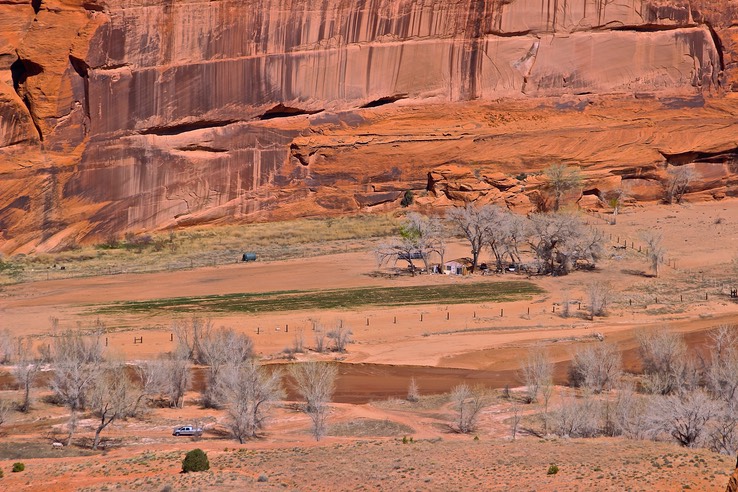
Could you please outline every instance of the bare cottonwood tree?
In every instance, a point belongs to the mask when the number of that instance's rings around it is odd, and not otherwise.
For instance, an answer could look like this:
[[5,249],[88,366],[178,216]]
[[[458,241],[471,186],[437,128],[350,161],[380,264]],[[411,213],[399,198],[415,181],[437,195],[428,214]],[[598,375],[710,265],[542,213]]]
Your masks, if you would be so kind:
[[282,373],[278,370],[267,370],[254,360],[250,360],[241,364],[228,366],[223,371],[223,376],[220,380],[226,403],[227,421],[227,426],[235,438],[241,443],[248,439],[256,437],[258,432],[264,427],[268,417],[270,408],[275,402],[284,398],[284,393],[281,383]]
[[617,436],[623,436],[634,439],[641,439],[645,437],[647,417],[647,410],[648,406],[647,397],[638,394],[632,385],[624,384],[618,390],[610,410],[609,419],[610,421],[608,426],[612,435]]
[[192,378],[191,373],[192,364],[184,352],[177,352],[164,357],[159,361],[159,365],[161,372],[160,390],[169,400],[171,406],[175,408],[184,408],[184,397],[191,385]]
[[663,245],[663,238],[661,234],[651,231],[644,231],[639,235],[644,242],[646,247],[646,256],[651,268],[654,272],[654,276],[658,277],[660,264],[664,261],[666,251]]
[[328,404],[331,400],[335,389],[335,384],[338,373],[338,367],[334,364],[310,361],[289,366],[289,372],[295,383],[295,388],[305,401],[305,411],[311,419],[313,436],[318,440],[325,435],[328,410]]
[[408,386],[408,390],[406,400],[410,402],[416,402],[420,400],[419,388],[415,377],[412,377]]
[[582,182],[582,177],[578,168],[568,166],[564,164],[554,164],[544,169],[544,175],[546,179],[545,189],[554,195],[553,211],[558,211],[560,207],[561,198],[566,193],[580,187]]
[[538,395],[542,388],[552,386],[553,369],[553,365],[550,360],[548,352],[542,345],[536,345],[529,350],[527,358],[523,363],[520,371],[521,381],[526,387],[526,392],[525,399],[527,403],[533,403],[537,401]]
[[7,399],[0,399],[0,427],[9,423],[11,419],[11,414],[13,405],[11,401]]
[[594,437],[600,434],[602,429],[602,407],[600,402],[592,397],[591,393],[585,391],[581,398],[577,398],[572,392],[568,392],[562,395],[562,402],[560,406],[556,411],[553,418],[554,422],[554,432],[561,437]]
[[580,217],[572,214],[555,213],[551,214],[535,214],[530,217],[530,228],[528,234],[528,242],[537,260],[541,274],[566,275],[580,262],[594,266],[603,253],[603,237],[601,232],[597,229],[586,226]]
[[208,366],[206,386],[202,394],[202,402],[205,407],[218,408],[222,403],[222,397],[218,392],[220,387],[218,381],[223,367],[241,363],[250,359],[253,354],[253,342],[247,335],[238,333],[231,329],[222,327],[216,330],[208,330],[203,333],[199,341],[199,352],[202,363]]
[[685,447],[699,447],[708,436],[708,424],[719,414],[719,405],[709,397],[710,396],[699,388],[681,395],[676,395],[653,397],[651,404],[648,421],[649,425],[649,433],[655,438],[662,434],[668,435]]
[[472,432],[476,427],[480,411],[488,404],[488,399],[487,392],[481,387],[472,388],[465,384],[461,384],[452,388],[450,396],[451,401],[457,412],[456,424],[458,432],[465,433]]
[[34,382],[40,371],[40,364],[34,358],[32,354],[33,348],[33,341],[29,338],[19,338],[17,341],[18,351],[18,355],[16,364],[13,373],[23,391],[23,399],[19,407],[19,411],[26,413],[30,409],[31,401],[31,390]]
[[511,439],[515,442],[518,431],[519,424],[522,418],[519,405],[517,401],[513,401],[511,409],[512,413],[512,416],[510,420],[511,428]]
[[643,364],[644,375],[643,386],[650,393],[666,395],[680,392],[694,383],[694,368],[688,359],[686,345],[682,335],[664,328],[652,331],[642,331],[635,333],[639,346],[639,351]]
[[173,322],[171,327],[177,341],[177,356],[181,358],[185,358],[196,364],[204,364],[202,348],[201,344],[203,340],[208,338],[213,328],[212,324],[212,320],[194,316],[187,320],[177,320]]
[[6,330],[0,331],[0,365],[10,364],[13,359],[14,354],[15,350],[15,339],[7,328]]
[[322,354],[325,350],[326,331],[322,324],[318,323],[314,323],[314,331],[315,351]]
[[51,387],[58,401],[66,406],[70,411],[67,445],[71,444],[76,429],[78,412],[84,408],[88,402],[89,392],[100,375],[103,361],[102,348],[100,341],[101,331],[96,331],[92,336],[85,336],[78,331],[68,330],[54,338],[51,347],[54,372]]
[[723,403],[713,419],[709,428],[707,439],[707,447],[713,451],[725,455],[734,456],[738,450],[738,415],[726,405]]
[[690,185],[695,178],[696,174],[693,169],[686,166],[680,166],[676,167],[670,167],[667,171],[667,176],[664,185],[665,202],[669,204],[676,202],[681,203],[684,195],[688,190]]
[[430,259],[435,253],[439,258],[442,265],[445,252],[445,242],[443,236],[443,227],[441,221],[436,217],[429,217],[414,212],[407,214],[405,222],[401,227],[399,237],[380,244],[374,251],[380,266],[398,260],[406,260],[413,275],[416,269],[412,259],[419,259],[423,261],[426,272],[430,271]]
[[488,247],[494,256],[497,270],[504,273],[505,270],[504,265],[505,260],[515,264],[520,263],[519,244],[525,240],[527,229],[527,222],[525,218],[515,215],[507,209],[494,205],[486,205],[485,210],[487,229],[487,235],[486,239]]
[[612,286],[609,282],[600,280],[589,283],[587,287],[587,292],[589,304],[589,309],[590,319],[594,320],[595,316],[606,316],[608,307],[612,293]]
[[490,206],[477,207],[468,202],[464,207],[455,207],[448,211],[447,218],[464,236],[470,244],[471,248],[472,260],[471,273],[474,273],[477,267],[480,254],[483,248],[488,243],[490,227],[489,229],[490,210]]
[[92,449],[97,449],[99,445],[101,432],[116,420],[131,415],[136,407],[139,400],[139,390],[131,379],[126,367],[122,364],[114,364],[101,371],[92,388],[90,398],[90,407],[99,420],[95,432]]
[[738,410],[738,328],[732,325],[721,325],[710,334],[710,343],[708,344],[709,360],[705,373],[706,386],[713,396],[726,404],[729,410]]
[[611,343],[601,342],[587,345],[577,349],[572,359],[569,376],[571,385],[582,387],[595,394],[609,390],[619,384],[622,373],[622,358],[617,346]]
[[344,326],[342,320],[337,327],[327,333],[327,338],[333,340],[333,350],[342,353],[346,351],[346,346],[354,341],[352,337],[353,333],[350,329]]

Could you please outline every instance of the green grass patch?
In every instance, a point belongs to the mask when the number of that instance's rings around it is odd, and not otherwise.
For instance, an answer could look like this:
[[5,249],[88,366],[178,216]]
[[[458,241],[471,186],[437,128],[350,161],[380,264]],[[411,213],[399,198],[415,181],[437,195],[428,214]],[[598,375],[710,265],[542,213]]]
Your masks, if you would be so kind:
[[480,282],[464,284],[427,286],[395,287],[378,287],[305,291],[284,291],[261,293],[242,293],[194,297],[182,297],[122,302],[98,308],[95,312],[101,314],[117,313],[168,312],[197,313],[208,312],[232,312],[255,313],[306,310],[347,309],[371,306],[395,306],[437,304],[464,304],[482,302],[507,302],[527,299],[544,292],[533,283],[522,281],[508,281],[506,282]]

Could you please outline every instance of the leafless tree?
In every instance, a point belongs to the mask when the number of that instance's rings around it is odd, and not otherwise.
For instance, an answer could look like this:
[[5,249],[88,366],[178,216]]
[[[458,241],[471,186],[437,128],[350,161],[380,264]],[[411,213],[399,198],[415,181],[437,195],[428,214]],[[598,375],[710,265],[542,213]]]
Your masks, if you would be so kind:
[[540,272],[546,274],[565,275],[580,262],[594,266],[602,255],[603,249],[603,239],[601,231],[586,226],[577,215],[553,213],[555,214],[535,214],[530,217],[530,229],[528,235],[528,242],[537,259]]
[[719,414],[719,405],[714,401],[710,399],[709,395],[699,388],[681,395],[672,395],[652,398],[649,416],[649,433],[654,437],[666,433],[683,446],[688,447],[696,447],[702,444],[707,437],[708,425]]
[[8,329],[4,329],[6,330],[0,331],[0,365],[8,364],[12,361],[15,349],[15,340]]
[[326,332],[324,327],[321,324],[317,323],[314,326],[314,331],[315,351],[322,354],[325,350],[325,346]]
[[618,390],[610,412],[609,423],[610,433],[615,436],[623,436],[634,439],[640,439],[645,436],[648,404],[646,396],[638,395],[632,385],[623,385]]
[[223,367],[240,363],[250,359],[253,354],[253,341],[244,334],[237,333],[231,329],[222,327],[216,330],[207,330],[203,332],[198,343],[199,349],[199,357],[203,364],[208,365],[206,386],[203,391],[202,398],[203,406],[217,408],[222,404],[222,399],[218,392],[220,387],[218,380]]
[[667,176],[664,184],[665,202],[670,204],[675,202],[680,204],[684,195],[688,190],[691,183],[695,180],[696,175],[693,169],[686,166],[679,166],[677,167],[670,167],[667,171]]
[[559,211],[561,199],[564,194],[581,186],[582,178],[578,168],[570,167],[564,164],[553,164],[544,170],[544,175],[546,179],[546,183],[545,188],[551,192],[554,196],[553,211]]
[[710,334],[710,342],[708,346],[709,360],[705,373],[706,385],[710,392],[717,398],[725,402],[729,410],[737,410],[738,403],[738,328],[731,325],[722,325]]
[[351,330],[344,326],[342,320],[337,327],[327,333],[327,338],[333,340],[333,350],[342,353],[346,351],[346,346],[354,341],[352,337],[353,333]]
[[40,364],[35,361],[32,355],[33,346],[31,338],[20,338],[17,340],[18,352],[18,356],[16,365],[13,371],[14,376],[23,390],[24,394],[23,399],[19,407],[19,411],[26,413],[30,409],[31,401],[31,388],[40,370]]
[[102,348],[100,341],[100,331],[96,331],[92,336],[84,336],[78,331],[69,330],[54,338],[51,349],[53,360],[54,376],[51,383],[51,387],[58,401],[65,405],[70,411],[70,418],[68,424],[68,433],[67,445],[71,444],[76,427],[78,412],[84,408],[88,401],[89,392],[100,375],[103,361]]
[[589,303],[589,307],[590,319],[594,320],[595,316],[606,316],[608,307],[612,293],[612,287],[610,283],[606,281],[593,281],[587,285],[587,292]]
[[635,334],[639,345],[639,351],[643,364],[644,373],[643,384],[645,389],[650,393],[666,395],[682,391],[694,383],[694,368],[688,359],[686,345],[681,335],[663,328],[655,331],[641,331]]
[[413,212],[407,215],[406,220],[400,229],[399,237],[380,244],[375,250],[375,255],[380,266],[392,262],[399,260],[407,261],[410,271],[414,274],[416,269],[412,259],[419,259],[423,261],[426,272],[430,272],[430,259],[435,253],[439,258],[442,265],[445,252],[445,242],[443,238],[443,228],[439,219],[435,217],[429,217]]
[[182,351],[178,353],[169,354],[160,360],[161,374],[160,388],[162,393],[168,397],[171,407],[178,408],[184,408],[184,397],[191,384],[191,368],[192,364]]
[[709,428],[709,433],[707,437],[707,445],[710,450],[724,455],[734,456],[738,450],[738,415],[726,405],[724,403],[712,421]]
[[135,386],[123,364],[116,364],[103,369],[95,382],[91,391],[90,406],[99,420],[95,432],[92,449],[97,449],[100,442],[100,435],[103,430],[116,420],[130,415],[137,406],[139,391]]
[[622,375],[622,358],[617,346],[611,343],[599,342],[579,348],[574,354],[570,370],[570,384],[583,387],[595,394],[611,389],[619,383]]
[[295,382],[296,389],[305,401],[305,411],[312,420],[312,434],[318,442],[325,434],[328,404],[331,400],[335,389],[335,384],[338,373],[338,368],[335,364],[316,362],[307,362],[289,366],[289,372]]
[[263,428],[269,415],[269,411],[274,402],[285,398],[281,383],[282,373],[278,370],[270,371],[262,367],[254,360],[250,360],[241,364],[229,366],[224,369],[221,383],[223,387],[222,393],[225,397],[228,418],[227,425],[234,437],[242,443],[246,440],[257,436],[258,431]]
[[664,261],[666,251],[663,245],[663,239],[661,235],[652,231],[643,231],[640,235],[646,246],[646,256],[655,276],[658,277],[660,264]]
[[462,433],[468,433],[475,430],[480,411],[488,404],[488,399],[486,391],[481,387],[472,388],[465,384],[461,384],[454,387],[451,391],[450,399],[457,412],[457,416],[456,420],[457,430]]
[[476,207],[469,202],[463,207],[453,207],[447,214],[447,219],[460,231],[471,245],[472,263],[471,271],[473,274],[477,267],[480,254],[484,246],[488,243],[490,228],[490,206]]
[[505,273],[504,263],[506,259],[512,263],[516,264],[520,263],[519,243],[525,240],[525,236],[527,229],[527,223],[525,219],[514,214],[507,209],[494,205],[487,205],[484,211],[487,224],[487,235],[486,237],[487,245],[495,258],[496,268],[499,271]]
[[419,392],[419,388],[416,379],[412,377],[409,384],[407,393],[406,400],[410,402],[418,402],[420,397]]
[[11,401],[7,399],[0,399],[0,427],[10,422],[12,409],[13,405]]
[[168,379],[165,373],[166,366],[165,362],[160,359],[156,360],[139,361],[133,367],[138,383],[139,392],[134,406],[131,412],[132,415],[136,415],[149,404],[154,396],[164,394],[166,385],[165,383]]
[[552,386],[553,369],[553,365],[550,360],[548,352],[541,344],[530,348],[527,359],[523,362],[520,373],[522,382],[526,387],[526,402],[531,403],[536,402],[540,391],[544,387]]
[[600,402],[591,396],[589,392],[585,391],[582,397],[578,399],[571,391],[562,396],[562,403],[555,413],[554,417],[555,427],[555,433],[562,437],[594,437],[600,434],[602,427],[602,410]]
[[202,341],[209,338],[213,328],[211,319],[204,319],[197,317],[193,317],[187,320],[178,320],[173,322],[171,327],[177,341],[177,357],[183,357],[191,361],[196,364],[205,364],[202,348]]
[[512,416],[510,421],[511,425],[511,437],[514,442],[517,435],[518,429],[521,419],[520,407],[517,402],[518,401],[513,401],[511,409],[512,411]]

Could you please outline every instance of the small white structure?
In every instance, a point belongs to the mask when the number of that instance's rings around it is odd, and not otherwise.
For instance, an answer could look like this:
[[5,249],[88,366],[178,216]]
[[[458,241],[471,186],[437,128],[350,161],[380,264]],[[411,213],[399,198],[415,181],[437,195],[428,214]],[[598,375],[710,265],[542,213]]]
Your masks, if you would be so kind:
[[458,259],[451,260],[444,263],[444,273],[448,275],[467,275],[471,273],[472,261],[470,258],[460,258]]

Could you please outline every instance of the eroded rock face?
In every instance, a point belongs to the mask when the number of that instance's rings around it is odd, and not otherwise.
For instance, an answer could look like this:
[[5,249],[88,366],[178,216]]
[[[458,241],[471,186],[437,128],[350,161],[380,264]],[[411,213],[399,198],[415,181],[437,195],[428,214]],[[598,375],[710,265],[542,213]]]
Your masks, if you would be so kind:
[[522,211],[541,204],[540,170],[555,161],[583,167],[589,194],[625,186],[637,200],[658,200],[668,166],[692,166],[698,178],[689,190],[694,197],[722,197],[734,193],[733,87],[736,76],[736,10],[732,2],[645,0],[623,2],[510,0],[283,0],[202,2],[151,0],[13,0],[0,4],[0,248],[7,251],[54,248],[97,236],[207,222],[274,219],[395,207],[407,189],[416,191],[421,205],[434,206],[469,200],[503,204]]

